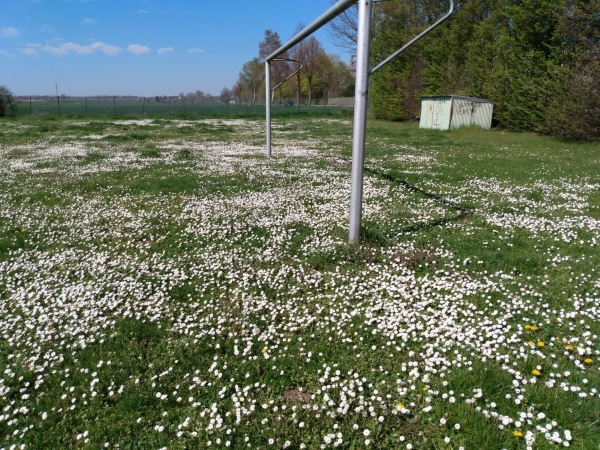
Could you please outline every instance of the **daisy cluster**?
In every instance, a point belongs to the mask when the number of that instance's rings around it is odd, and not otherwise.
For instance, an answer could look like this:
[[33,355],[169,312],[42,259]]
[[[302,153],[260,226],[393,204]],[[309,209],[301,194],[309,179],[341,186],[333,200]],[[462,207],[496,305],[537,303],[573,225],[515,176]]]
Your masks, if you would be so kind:
[[[493,178],[473,178],[459,186],[429,181],[427,188],[455,201],[479,204],[475,215],[443,224],[444,232],[402,229],[458,215],[449,205],[375,176],[365,176],[364,218],[397,233],[381,242],[347,245],[346,234],[350,186],[348,166],[336,162],[344,149],[335,133],[350,130],[347,120],[302,120],[313,131],[332,130],[321,139],[281,121],[274,123],[277,139],[272,161],[263,157],[262,122],[247,120],[123,120],[106,123],[101,133],[84,121],[63,121],[69,131],[44,139],[13,143],[9,138],[36,124],[5,123],[7,140],[0,145],[0,448],[48,446],[110,448],[139,445],[148,448],[297,448],[372,447],[377,448],[468,447],[481,424],[506,448],[568,447],[589,438],[595,425],[577,428],[578,415],[600,404],[599,286],[598,249],[600,223],[590,212],[592,195],[600,186],[589,178],[552,180],[524,186]],[[406,173],[430,174],[443,169],[433,148],[397,144],[378,137],[378,146],[398,153],[394,160],[406,166]],[[511,256],[525,238],[542,264],[529,271]],[[152,135],[151,142],[115,139],[133,133]],[[185,175],[196,181],[178,188],[177,179]],[[173,184],[156,191],[153,185],[163,178]],[[479,248],[471,251],[467,241],[483,237]],[[532,190],[541,192],[544,202],[529,198]],[[456,234],[467,243],[457,245]]]

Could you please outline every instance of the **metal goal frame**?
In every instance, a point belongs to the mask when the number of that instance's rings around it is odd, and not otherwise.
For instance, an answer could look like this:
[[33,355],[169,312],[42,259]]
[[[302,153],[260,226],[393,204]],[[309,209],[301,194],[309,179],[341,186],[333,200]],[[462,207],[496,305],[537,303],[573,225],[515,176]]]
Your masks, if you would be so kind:
[[[364,153],[368,104],[368,91],[370,75],[383,67],[404,51],[449,18],[454,13],[455,5],[454,0],[449,0],[449,11],[442,17],[372,69],[370,69],[370,58],[371,28],[373,12],[373,4],[382,0],[358,0],[358,21],[356,75],[353,131],[350,210],[349,241],[355,242],[359,241],[362,215],[363,182],[364,174]],[[334,19],[356,3],[356,0],[340,0],[319,17],[266,58],[265,63],[266,97],[266,156],[271,159],[272,136],[271,119],[271,94],[276,88],[271,88],[271,62],[278,60],[279,56]]]

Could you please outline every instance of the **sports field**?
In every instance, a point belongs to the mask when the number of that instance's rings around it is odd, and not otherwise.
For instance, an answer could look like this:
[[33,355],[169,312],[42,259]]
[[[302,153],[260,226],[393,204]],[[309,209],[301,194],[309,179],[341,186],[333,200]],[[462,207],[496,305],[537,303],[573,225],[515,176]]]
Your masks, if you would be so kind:
[[234,118],[70,118],[47,116],[0,120],[0,447],[53,448],[247,448],[508,449],[597,448],[600,439],[600,150],[598,144],[569,143],[533,135],[466,129],[444,132],[417,129],[417,125],[372,121],[368,124],[362,240],[360,246],[347,243],[350,186],[351,120],[340,116],[274,118],[273,159],[265,158],[264,121]]

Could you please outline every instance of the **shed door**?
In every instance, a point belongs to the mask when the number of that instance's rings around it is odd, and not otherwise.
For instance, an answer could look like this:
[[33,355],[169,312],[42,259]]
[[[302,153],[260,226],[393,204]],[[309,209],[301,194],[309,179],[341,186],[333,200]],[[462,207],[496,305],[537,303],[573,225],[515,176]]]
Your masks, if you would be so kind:
[[448,130],[450,122],[451,103],[451,99],[429,99],[422,102],[420,126],[422,128],[427,128],[443,130]]

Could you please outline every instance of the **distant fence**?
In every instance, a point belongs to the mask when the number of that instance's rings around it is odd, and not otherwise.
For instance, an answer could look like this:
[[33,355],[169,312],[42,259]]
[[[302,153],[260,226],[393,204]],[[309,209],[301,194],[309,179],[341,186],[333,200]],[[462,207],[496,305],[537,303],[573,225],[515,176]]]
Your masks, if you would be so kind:
[[330,97],[328,100],[328,105],[331,106],[354,106],[354,102],[355,98],[353,97]]
[[[265,105],[235,102],[217,103],[219,102],[203,103],[181,102],[178,97],[163,97],[159,102],[154,98],[148,98],[126,99],[118,97],[110,97],[96,98],[88,97],[74,98],[76,97],[46,99],[26,98],[21,97],[17,101],[17,115],[21,116],[34,115],[78,115],[82,116],[93,115],[162,115],[166,114],[185,115],[223,115],[242,116],[265,115]],[[339,105],[322,106],[288,105],[286,101],[280,105],[276,99],[273,106],[273,113],[278,114],[312,113],[317,114],[332,114],[339,111]]]

